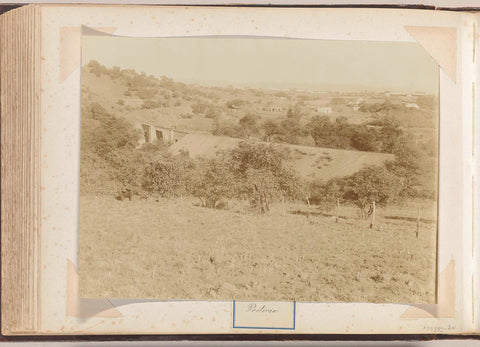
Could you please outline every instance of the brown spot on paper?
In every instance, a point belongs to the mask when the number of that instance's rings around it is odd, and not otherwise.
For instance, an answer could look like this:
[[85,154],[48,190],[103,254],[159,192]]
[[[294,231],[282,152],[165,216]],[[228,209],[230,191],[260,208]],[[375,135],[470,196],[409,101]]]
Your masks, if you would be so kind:
[[[60,27],[60,70],[59,79],[61,84],[80,64],[81,62],[81,41],[82,27]],[[101,28],[92,28],[95,30],[107,34],[111,34],[116,31],[116,27],[103,27]]]
[[75,265],[71,261],[67,259],[67,278],[66,315],[81,318],[91,317],[114,318],[124,317],[107,298],[99,299],[86,299],[78,297],[78,288],[79,276]]
[[438,281],[438,300],[437,304],[424,304],[412,305],[402,314],[401,318],[409,319],[428,318],[455,318],[455,287],[454,266],[454,262],[452,259],[445,269],[439,274]]
[[403,26],[409,33],[431,56],[447,74],[451,78],[453,82],[456,82],[457,52],[457,31],[455,27],[438,27],[416,26]]

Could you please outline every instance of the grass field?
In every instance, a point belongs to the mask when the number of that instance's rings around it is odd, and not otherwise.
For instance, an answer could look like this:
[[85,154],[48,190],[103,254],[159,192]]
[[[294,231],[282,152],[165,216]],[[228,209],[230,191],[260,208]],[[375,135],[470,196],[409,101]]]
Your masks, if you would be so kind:
[[415,237],[417,205],[412,204],[378,210],[377,227],[369,230],[369,222],[355,219],[355,208],[342,207],[340,214],[343,218],[337,224],[334,217],[322,215],[312,208],[309,218],[305,217],[306,208],[302,205],[287,205],[285,217],[280,206],[274,206],[269,215],[250,214],[232,210],[216,210],[195,206],[196,201],[188,199],[159,199],[119,201],[109,196],[80,196],[80,297],[89,297],[226,300],[286,300],[326,302],[433,303],[435,298],[436,226],[434,205],[423,206],[419,237]]

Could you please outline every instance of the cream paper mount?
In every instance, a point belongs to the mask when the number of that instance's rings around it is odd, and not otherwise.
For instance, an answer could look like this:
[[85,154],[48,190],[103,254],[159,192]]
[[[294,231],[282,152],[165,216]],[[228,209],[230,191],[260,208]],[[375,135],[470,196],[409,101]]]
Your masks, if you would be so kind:
[[[42,8],[42,23],[46,23],[41,35],[46,44],[42,52],[42,80],[44,87],[42,94],[42,183],[44,195],[42,202],[42,265],[49,265],[42,268],[42,325],[45,332],[57,330],[68,333],[245,333],[233,327],[232,302],[201,302],[129,301],[116,305],[112,299],[101,299],[89,313],[82,313],[82,299],[76,297],[77,227],[73,222],[78,220],[78,166],[80,90],[80,38],[82,25],[122,36],[147,37],[232,35],[289,37],[314,39],[371,40],[411,42],[415,38],[440,65],[440,178],[438,268],[438,300],[436,305],[297,303],[295,333],[346,333],[385,332],[412,333],[427,332],[431,326],[443,332],[453,326],[450,332],[459,332],[466,328],[469,314],[465,287],[469,285],[468,279],[469,267],[463,261],[470,256],[462,218],[469,209],[463,205],[463,191],[454,190],[463,185],[463,178],[468,177],[468,169],[464,165],[465,156],[462,144],[454,139],[464,137],[466,124],[453,115],[463,112],[461,86],[464,81],[463,67],[465,57],[461,54],[470,28],[462,24],[459,13],[413,11],[405,10],[284,9],[270,10],[246,8],[189,8],[104,6],[93,9],[86,7],[63,6]],[[55,149],[58,141],[65,141],[66,146],[61,150]],[[68,158],[74,163],[69,167],[60,164]],[[454,230],[462,230],[462,238],[452,234]],[[53,208],[59,204],[70,208],[62,210]],[[61,137],[53,140],[54,133],[62,133]],[[62,237],[58,238],[58,233],[51,230],[62,230]],[[464,284],[455,291],[455,282]],[[265,332],[261,329],[252,329],[248,332]],[[53,176],[61,178],[55,180],[46,179]],[[279,329],[268,332],[284,332]]]

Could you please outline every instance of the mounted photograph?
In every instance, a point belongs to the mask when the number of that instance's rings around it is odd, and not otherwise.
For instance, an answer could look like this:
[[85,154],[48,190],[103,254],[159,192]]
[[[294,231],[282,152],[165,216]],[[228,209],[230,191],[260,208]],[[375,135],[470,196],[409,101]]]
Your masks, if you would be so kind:
[[100,35],[82,35],[79,254],[79,296],[83,298],[129,298],[169,300],[218,300],[432,304],[436,302],[439,129],[439,66],[420,44],[412,42],[316,40],[257,37],[199,37],[147,38]]

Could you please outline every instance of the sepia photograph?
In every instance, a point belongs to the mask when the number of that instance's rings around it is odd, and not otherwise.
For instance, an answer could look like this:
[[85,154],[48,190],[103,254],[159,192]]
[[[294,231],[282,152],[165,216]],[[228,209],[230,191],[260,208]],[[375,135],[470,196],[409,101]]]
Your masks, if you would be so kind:
[[168,300],[219,300],[393,303],[436,303],[437,252],[439,99],[439,66],[418,42],[312,40],[262,37],[191,37],[151,38],[86,35],[82,36],[79,255],[79,295],[83,298],[138,298]]

